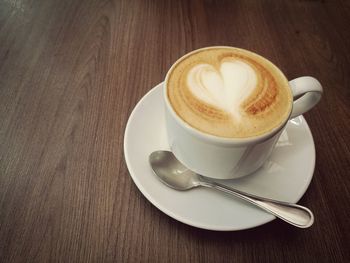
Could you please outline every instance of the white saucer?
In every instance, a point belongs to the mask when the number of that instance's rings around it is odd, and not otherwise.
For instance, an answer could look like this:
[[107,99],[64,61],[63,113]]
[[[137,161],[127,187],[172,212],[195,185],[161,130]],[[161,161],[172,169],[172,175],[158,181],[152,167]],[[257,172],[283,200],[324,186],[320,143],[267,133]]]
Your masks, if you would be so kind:
[[[126,162],[131,176],[138,188],[151,203],[166,214],[183,223],[204,229],[225,231],[240,230],[255,227],[266,223],[276,218],[275,217],[245,202],[225,194],[204,188],[199,188],[183,192],[174,190],[161,183],[153,173],[148,161],[149,154],[156,150],[169,150],[168,142],[164,125],[164,108],[162,95],[163,85],[159,84],[145,95],[136,106],[129,118],[126,128],[124,140],[124,150]],[[313,139],[309,128],[304,118],[301,116],[290,120],[269,161],[259,170],[253,174],[236,180],[226,180],[222,182],[244,191],[254,194],[279,200],[296,203],[302,197],[309,185],[313,175],[315,163],[315,149]]]

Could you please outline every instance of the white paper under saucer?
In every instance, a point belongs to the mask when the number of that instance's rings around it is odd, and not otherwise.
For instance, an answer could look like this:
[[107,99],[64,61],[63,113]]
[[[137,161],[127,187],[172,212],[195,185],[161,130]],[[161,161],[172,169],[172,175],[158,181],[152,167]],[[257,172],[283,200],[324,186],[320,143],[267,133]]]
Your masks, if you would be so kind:
[[[131,114],[126,127],[124,139],[124,153],[128,169],[133,180],[139,189],[148,200],[159,209],[168,215],[179,221],[199,228],[224,231],[240,230],[255,227],[266,223],[276,218],[275,217],[237,198],[205,188],[199,188],[183,192],[177,191],[167,187],[159,181],[153,173],[148,161],[149,154],[156,150],[169,150],[164,123],[163,84],[161,83],[148,92],[138,103]],[[313,175],[315,164],[315,149],[312,135],[305,119],[301,116],[290,121],[282,135],[270,159],[263,167],[253,174],[239,179],[220,181],[235,188],[254,194],[283,201],[296,203],[302,197],[309,185]]]

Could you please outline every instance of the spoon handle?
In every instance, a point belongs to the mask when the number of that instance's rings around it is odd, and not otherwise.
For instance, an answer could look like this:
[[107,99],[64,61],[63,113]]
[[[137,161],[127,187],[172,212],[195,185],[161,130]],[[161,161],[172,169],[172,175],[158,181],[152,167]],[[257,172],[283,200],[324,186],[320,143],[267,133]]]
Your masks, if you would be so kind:
[[273,200],[271,199],[260,197],[240,191],[218,183],[214,182],[203,181],[206,179],[202,178],[201,179],[200,185],[218,190],[233,195],[251,203],[272,214],[288,223],[300,228],[306,228],[311,226],[314,221],[314,217],[312,212],[308,208],[295,204]]

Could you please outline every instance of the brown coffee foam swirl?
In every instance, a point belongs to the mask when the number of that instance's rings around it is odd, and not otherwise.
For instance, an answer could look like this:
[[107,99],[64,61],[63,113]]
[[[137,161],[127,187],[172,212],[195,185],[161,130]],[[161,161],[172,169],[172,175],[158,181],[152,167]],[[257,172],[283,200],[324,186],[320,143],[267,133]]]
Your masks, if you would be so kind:
[[[291,103],[292,97],[288,86],[288,82],[280,71],[271,63],[265,59],[251,52],[233,48],[213,48],[196,52],[183,59],[173,67],[168,77],[167,86],[168,97],[171,104],[176,113],[186,122],[195,128],[206,133],[222,137],[230,137],[237,138],[257,136],[267,132],[284,122],[288,116],[291,109]],[[219,71],[221,65],[226,61],[231,61],[236,60],[242,61],[250,66],[254,71],[257,79],[255,87],[251,93],[240,103],[239,107],[240,119],[235,118],[228,112],[210,103],[205,102],[192,93],[188,86],[187,79],[188,74],[193,67],[200,64],[209,64]]]

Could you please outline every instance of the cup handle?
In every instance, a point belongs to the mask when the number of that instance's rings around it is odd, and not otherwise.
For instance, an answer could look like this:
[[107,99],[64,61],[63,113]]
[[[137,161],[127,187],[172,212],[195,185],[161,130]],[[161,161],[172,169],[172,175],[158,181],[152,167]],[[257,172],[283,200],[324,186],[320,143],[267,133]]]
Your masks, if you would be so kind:
[[305,77],[301,77],[288,81],[292,91],[294,100],[293,105],[293,109],[290,118],[296,117],[308,111],[312,108],[318,103],[321,98],[323,91],[322,87],[319,81],[313,77],[307,76],[303,76]]

